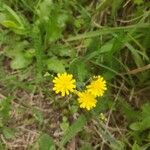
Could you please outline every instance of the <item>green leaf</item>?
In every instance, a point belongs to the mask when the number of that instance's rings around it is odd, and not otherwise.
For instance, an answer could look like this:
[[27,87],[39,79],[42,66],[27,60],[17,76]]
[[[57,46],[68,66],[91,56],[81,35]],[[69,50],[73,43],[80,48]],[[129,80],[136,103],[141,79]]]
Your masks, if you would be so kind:
[[84,115],[83,115],[79,116],[79,117],[68,129],[68,131],[67,129],[63,136],[61,142],[60,142],[62,146],[64,145],[72,138],[79,132],[82,131],[83,128],[86,123],[86,119]]
[[5,127],[2,129],[2,131],[6,139],[12,139],[15,135],[15,131],[9,128]]
[[44,120],[43,115],[43,113],[39,110],[35,108],[33,108],[33,115],[37,121],[41,124],[42,124]]
[[109,53],[111,50],[113,46],[113,40],[110,40],[110,41],[106,43],[100,48],[96,51],[93,52],[87,56],[87,59],[90,59],[95,57],[96,56],[101,56],[102,53]]
[[101,2],[100,3],[97,7],[96,10],[100,11],[99,12],[103,10],[107,7],[111,5],[112,4],[112,0],[104,0]]
[[18,28],[18,25],[14,22],[10,20],[3,20],[5,21],[1,22],[2,25],[8,28]]
[[1,142],[0,140],[0,150],[6,150],[6,148],[4,146]]
[[35,25],[32,32],[32,38],[35,51],[36,60],[37,62],[37,67],[36,65],[37,69],[37,78],[42,78],[42,73],[44,68],[44,64],[43,59],[44,61],[43,57],[44,59],[44,54],[43,47],[42,36],[40,32],[40,29]]
[[140,132],[149,128],[150,128],[150,110],[149,112],[150,108],[150,103],[145,103],[142,107],[142,112],[138,115],[139,117],[138,116],[138,121],[135,122],[130,125],[130,128],[135,131],[140,131]]
[[86,143],[84,144],[83,144],[81,148],[78,150],[93,150],[93,149],[90,143]]
[[69,67],[69,71],[81,82],[82,82],[89,76],[89,72],[88,68],[86,64],[83,60],[83,59],[78,58],[76,59],[71,63]]
[[135,4],[140,5],[145,2],[142,0],[133,0]]
[[37,12],[39,17],[40,27],[42,31],[44,29],[46,33],[45,38],[47,41],[44,42],[50,41],[54,41],[58,39],[62,36],[62,31],[65,25],[65,23],[68,17],[66,12],[65,14],[65,10],[62,10],[60,6],[55,4],[52,0],[45,0],[40,3],[40,4]]
[[125,101],[125,99],[119,98],[117,105],[117,108],[120,109],[121,113],[122,113],[126,116],[128,120],[134,122],[132,121],[137,121],[139,119],[140,115],[139,111],[134,110],[133,106],[132,108],[130,104]]
[[47,134],[42,134],[39,139],[38,144],[39,142],[39,150],[55,150],[56,149],[52,138]]
[[140,54],[139,52],[138,54],[138,50],[133,47],[130,43],[127,43],[126,45],[131,52],[134,60],[137,66],[137,67],[141,67],[144,66],[144,63]]
[[15,12],[12,8],[5,4],[4,4],[2,8],[3,8],[2,11],[2,13],[0,15],[0,23],[4,26],[14,31],[15,33],[20,34],[27,34],[28,30],[28,28],[27,28],[29,24],[28,25],[28,21],[21,15],[21,13],[19,14]]
[[52,44],[48,52],[48,53],[50,56],[54,55],[62,57],[74,57],[75,55],[75,50],[69,47],[65,47],[67,46],[61,44],[59,45],[54,44],[53,46]]
[[40,20],[46,20],[46,17],[48,17],[52,9],[53,5],[53,4],[52,0],[44,0],[39,4],[39,8],[37,9],[37,13],[40,18]]
[[142,118],[146,118],[150,116],[150,103],[145,103],[142,107]]
[[[148,150],[148,149],[150,146],[150,142],[148,142],[148,143],[142,146],[142,150]],[[148,140],[150,141],[149,138]]]
[[32,59],[28,58],[25,57],[23,53],[18,53],[13,60],[12,60],[10,65],[12,69],[21,69],[27,67],[32,61]]
[[139,122],[135,122],[130,125],[130,128],[133,130],[142,132],[140,131],[142,131],[150,128],[150,117],[146,117],[148,118],[144,118],[143,120]]
[[60,123],[60,128],[63,129],[61,130],[65,132],[68,128],[69,127],[69,123],[66,117],[64,115],[63,120],[63,121],[64,122]]
[[95,115],[95,114],[98,115],[102,112],[103,112],[111,108],[113,104],[113,101],[109,99],[106,97],[101,97],[97,99],[99,100],[98,101],[96,107],[94,109],[94,113],[93,115]]
[[0,123],[5,123],[9,117],[10,116],[11,106],[11,102],[10,104],[11,99],[9,98],[5,98],[7,99],[1,99],[0,102],[0,118],[2,118],[2,122]]
[[111,142],[110,146],[112,149],[113,150],[125,150],[125,145],[122,141],[116,140],[115,142]]
[[137,142],[135,142],[132,147],[132,150],[141,150],[140,146],[137,144],[135,143]]
[[112,15],[114,18],[116,14],[121,5],[123,1],[124,0],[113,0],[111,7],[112,5]]
[[88,38],[96,37],[102,35],[111,34],[115,32],[124,31],[129,31],[136,28],[136,29],[141,28],[148,28],[149,26],[149,24],[145,23],[141,23],[139,24],[132,25],[128,26],[114,27],[111,28],[107,27],[103,27],[100,29],[96,31],[91,31],[86,33],[75,35],[77,36],[73,36],[67,39],[69,40],[66,41],[71,41],[83,39]]
[[64,62],[54,57],[52,58],[51,58],[47,60],[47,64],[48,70],[52,71],[56,73],[61,73],[65,72],[65,67],[63,63]]
[[18,14],[7,5],[4,5],[5,10],[8,12],[11,17],[12,18],[20,24],[20,26],[24,26],[23,25],[22,21]]

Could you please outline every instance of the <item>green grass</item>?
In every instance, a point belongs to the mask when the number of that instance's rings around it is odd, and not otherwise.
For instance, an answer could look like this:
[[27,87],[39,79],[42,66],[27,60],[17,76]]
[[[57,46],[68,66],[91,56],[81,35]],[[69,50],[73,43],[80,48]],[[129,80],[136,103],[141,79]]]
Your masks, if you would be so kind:
[[[149,10],[150,2],[142,0],[105,0],[101,1],[87,0],[74,0],[70,1],[64,0],[2,0],[0,3],[0,149],[18,149],[45,150],[52,149],[91,150],[95,149],[106,150],[147,150],[150,146],[150,96],[149,92],[150,88],[150,43],[150,12]],[[100,97],[95,108],[89,112],[80,108],[76,96],[71,95],[64,98],[54,93],[52,81],[56,74],[64,72],[72,73],[77,82],[77,90],[83,90],[85,85],[89,82],[92,76],[97,75],[102,75],[106,79],[108,90],[101,99]],[[100,117],[101,112],[106,116],[107,121],[102,121]]]

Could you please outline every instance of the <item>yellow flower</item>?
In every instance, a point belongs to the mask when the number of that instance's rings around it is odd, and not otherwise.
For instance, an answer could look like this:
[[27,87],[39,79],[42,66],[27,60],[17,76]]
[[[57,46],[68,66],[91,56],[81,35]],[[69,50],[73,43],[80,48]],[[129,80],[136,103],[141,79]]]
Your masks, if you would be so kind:
[[103,96],[104,92],[107,88],[106,86],[106,82],[103,77],[99,76],[94,76],[93,80],[91,81],[90,85],[87,86],[87,91],[95,96]]
[[88,110],[90,110],[96,106],[97,100],[96,100],[94,95],[93,95],[87,91],[83,92],[78,92],[78,98],[79,96],[78,101],[80,105],[80,108],[84,108]]
[[74,77],[70,74],[65,73],[61,74],[58,73],[57,75],[58,76],[53,79],[54,86],[53,90],[54,90],[56,94],[61,93],[62,96],[69,95],[69,92],[73,92],[74,90],[75,87],[76,89],[75,81],[76,80],[72,78]]

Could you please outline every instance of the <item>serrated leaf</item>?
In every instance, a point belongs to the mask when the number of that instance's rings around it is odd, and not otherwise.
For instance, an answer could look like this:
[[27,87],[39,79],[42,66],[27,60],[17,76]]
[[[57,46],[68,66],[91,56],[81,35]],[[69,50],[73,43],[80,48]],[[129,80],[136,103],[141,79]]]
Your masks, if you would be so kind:
[[7,5],[5,5],[3,6],[5,10],[9,13],[9,17],[16,21],[17,21],[17,23],[21,24],[19,25],[23,27],[23,23],[19,15],[12,9]]
[[61,142],[60,142],[62,146],[66,144],[70,139],[74,137],[77,133],[81,131],[86,123],[86,119],[84,115],[83,115],[79,116],[79,117],[68,129],[68,131],[67,129],[63,136]]
[[62,31],[65,25],[65,23],[68,17],[64,10],[60,9],[62,8],[51,1],[53,0],[45,0],[40,3],[39,8],[37,12],[40,18],[39,17],[40,21],[40,25],[42,29],[43,27],[46,33],[46,37],[45,37],[47,41],[54,41],[58,39],[62,36]]
[[28,32],[26,27],[29,25],[27,20],[20,14],[22,13],[18,14],[18,12],[16,13],[12,8],[5,4],[1,7],[3,8],[2,10],[2,14],[0,14],[0,23],[4,26],[10,29],[16,33],[19,34],[26,34]]
[[65,72],[65,67],[63,63],[64,62],[56,58],[52,58],[47,60],[47,64],[48,70],[52,71],[56,73],[61,73]]
[[39,142],[39,150],[55,150],[56,149],[52,138],[47,134],[42,134],[39,139],[38,144]]

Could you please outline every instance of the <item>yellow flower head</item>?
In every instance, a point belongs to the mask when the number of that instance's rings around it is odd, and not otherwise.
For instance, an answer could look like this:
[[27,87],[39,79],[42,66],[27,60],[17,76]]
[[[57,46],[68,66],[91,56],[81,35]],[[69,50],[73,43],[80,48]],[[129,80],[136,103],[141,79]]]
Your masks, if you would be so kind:
[[106,81],[102,78],[104,77],[98,76],[94,76],[93,80],[91,81],[90,85],[87,86],[87,91],[95,96],[103,96],[104,92],[107,88],[106,85]]
[[78,98],[79,96],[78,101],[80,105],[80,108],[84,108],[88,110],[90,110],[96,106],[97,100],[96,100],[94,95],[93,95],[87,91],[83,92],[78,92]]
[[62,96],[69,95],[69,92],[73,92],[74,90],[75,87],[76,89],[75,81],[76,80],[72,78],[74,77],[70,74],[65,73],[61,74],[58,73],[57,75],[58,76],[53,79],[54,86],[53,90],[54,90],[56,94],[61,93]]

